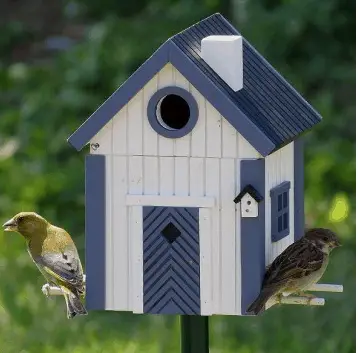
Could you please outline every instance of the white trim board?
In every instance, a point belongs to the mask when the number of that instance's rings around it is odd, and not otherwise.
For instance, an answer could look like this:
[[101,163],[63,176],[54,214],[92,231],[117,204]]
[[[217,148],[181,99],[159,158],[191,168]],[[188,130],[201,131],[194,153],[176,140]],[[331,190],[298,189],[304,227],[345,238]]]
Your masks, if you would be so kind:
[[187,207],[200,207],[209,208],[215,206],[215,197],[206,197],[184,196],[170,196],[148,195],[134,195],[126,194],[126,205],[133,206],[148,206]]

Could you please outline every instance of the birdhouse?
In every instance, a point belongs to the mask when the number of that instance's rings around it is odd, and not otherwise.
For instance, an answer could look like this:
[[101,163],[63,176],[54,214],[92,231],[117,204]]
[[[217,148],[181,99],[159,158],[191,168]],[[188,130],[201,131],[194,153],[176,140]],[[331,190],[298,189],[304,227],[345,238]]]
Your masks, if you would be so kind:
[[303,149],[301,135],[320,121],[320,116],[223,16],[215,14],[171,37],[146,61],[69,137],[68,141],[78,151],[89,145],[89,153],[86,157],[86,297],[88,309],[123,311],[138,313],[203,315],[245,315],[247,308],[259,293],[266,266],[291,243],[304,234]]

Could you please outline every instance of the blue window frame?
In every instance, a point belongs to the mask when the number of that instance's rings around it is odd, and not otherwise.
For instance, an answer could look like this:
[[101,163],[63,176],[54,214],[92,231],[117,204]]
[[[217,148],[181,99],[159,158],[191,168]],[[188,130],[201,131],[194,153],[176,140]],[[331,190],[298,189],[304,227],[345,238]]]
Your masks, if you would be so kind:
[[169,86],[158,90],[158,91],[153,94],[148,103],[147,110],[148,119],[151,126],[157,133],[167,138],[179,138],[189,134],[197,123],[199,111],[196,100],[190,92],[182,88],[174,86]]
[[271,189],[270,193],[271,199],[271,238],[273,242],[275,242],[285,237],[290,233],[289,218],[289,198],[290,182],[286,181]]

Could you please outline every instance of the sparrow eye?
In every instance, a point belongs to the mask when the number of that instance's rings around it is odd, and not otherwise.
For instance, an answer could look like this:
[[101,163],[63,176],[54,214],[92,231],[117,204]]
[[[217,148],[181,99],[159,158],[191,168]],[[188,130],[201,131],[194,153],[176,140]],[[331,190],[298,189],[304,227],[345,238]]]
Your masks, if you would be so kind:
[[324,239],[324,241],[328,241],[330,239],[326,236],[322,239]]

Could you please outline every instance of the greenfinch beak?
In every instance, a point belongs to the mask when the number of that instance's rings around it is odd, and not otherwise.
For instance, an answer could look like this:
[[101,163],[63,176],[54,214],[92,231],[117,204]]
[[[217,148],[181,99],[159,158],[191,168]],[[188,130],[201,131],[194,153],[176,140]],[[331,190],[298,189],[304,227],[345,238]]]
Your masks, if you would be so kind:
[[15,220],[13,219],[11,219],[9,220],[3,224],[4,230],[5,231],[17,231],[17,224]]

